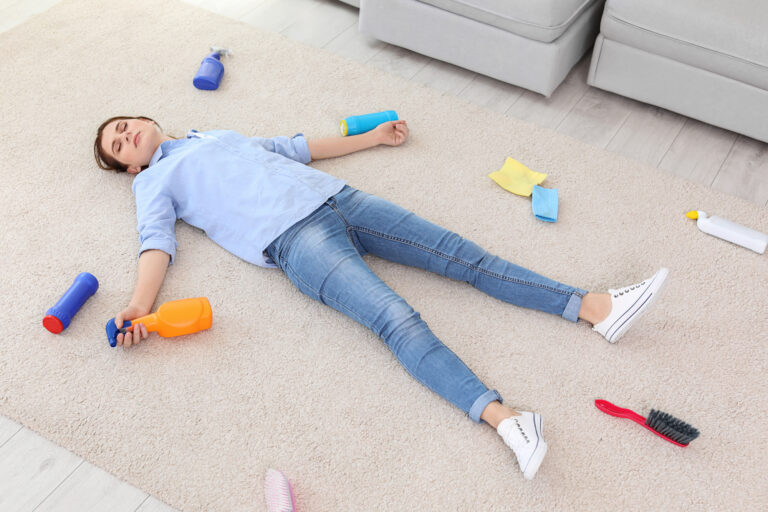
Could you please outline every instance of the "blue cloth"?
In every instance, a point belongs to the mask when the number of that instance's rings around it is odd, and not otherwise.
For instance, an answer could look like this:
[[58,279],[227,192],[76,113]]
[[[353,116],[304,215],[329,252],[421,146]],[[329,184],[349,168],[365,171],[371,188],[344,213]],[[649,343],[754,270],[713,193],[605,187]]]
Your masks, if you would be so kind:
[[214,131],[201,133],[192,130],[186,138],[163,142],[153,155],[148,167],[135,176],[133,190],[136,200],[140,253],[149,249],[159,249],[169,254],[173,263],[176,251],[175,224],[178,218],[203,230],[214,242],[246,261],[265,267],[276,267],[263,253],[264,249],[285,230],[308,215],[343,188],[345,182],[306,165],[312,160],[306,140],[301,133],[293,137],[249,138],[233,131]]
[[532,206],[533,214],[540,220],[548,222],[556,222],[558,213],[558,189],[549,189],[534,185],[532,193]]
[[342,191],[329,199],[312,214],[287,230],[268,246],[267,252],[297,287],[310,297],[330,306],[366,326],[383,340],[408,372],[421,383],[467,413],[477,423],[486,405],[502,398],[496,390],[489,390],[461,360],[435,336],[419,314],[372,271],[361,256],[369,253],[390,261],[428,270],[453,279],[470,283],[478,289],[505,302],[557,315],[576,323],[582,300],[587,292],[552,280],[492,255],[474,243],[381,198],[345,186]]

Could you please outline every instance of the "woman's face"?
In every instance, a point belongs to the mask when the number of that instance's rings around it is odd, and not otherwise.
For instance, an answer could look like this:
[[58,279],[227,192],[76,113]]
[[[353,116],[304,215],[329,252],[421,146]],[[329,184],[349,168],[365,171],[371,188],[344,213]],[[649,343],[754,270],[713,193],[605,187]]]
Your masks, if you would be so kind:
[[142,168],[148,165],[154,153],[162,142],[167,138],[153,122],[145,119],[138,118],[115,120],[104,127],[101,144],[103,153],[111,156],[126,166],[128,173],[135,174],[141,172]]

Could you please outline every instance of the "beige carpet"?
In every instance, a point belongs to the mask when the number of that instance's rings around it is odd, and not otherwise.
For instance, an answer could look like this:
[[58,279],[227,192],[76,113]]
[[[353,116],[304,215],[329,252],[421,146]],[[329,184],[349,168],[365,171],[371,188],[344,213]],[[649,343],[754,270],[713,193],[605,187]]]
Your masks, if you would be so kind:
[[[682,215],[695,207],[768,231],[767,210],[375,70],[179,2],[67,0],[0,37],[1,116],[0,273],[0,412],[181,510],[263,510],[263,477],[268,466],[281,469],[293,479],[300,511],[363,510],[755,510],[768,503],[767,460],[768,258],[706,236]],[[671,268],[670,284],[657,306],[614,347],[587,326],[509,306],[460,283],[373,259],[370,265],[420,312],[436,333],[512,406],[543,413],[550,450],[534,482],[524,481],[512,453],[490,427],[479,425],[413,380],[374,334],[340,314],[301,295],[280,272],[245,264],[181,222],[177,228],[180,250],[157,301],[206,295],[214,308],[213,329],[175,341],[157,338],[128,351],[108,348],[102,326],[128,302],[135,282],[137,241],[131,178],[99,171],[93,162],[92,145],[96,125],[111,115],[127,113],[153,116],[169,133],[225,128],[266,136],[304,132],[309,137],[335,136],[340,117],[392,108],[408,121],[413,136],[402,148],[379,148],[315,165],[361,189],[384,196],[470,238],[498,254],[563,282],[595,290],[636,282],[663,266]],[[508,194],[487,178],[509,155],[550,176],[544,184],[560,189],[560,219],[555,225],[534,220],[529,200]],[[598,413],[592,401],[601,397],[645,414],[653,406],[699,427],[702,436],[685,449],[668,444],[633,423]],[[82,270],[95,274],[102,285],[63,334],[55,337],[40,326],[43,315]],[[234,48],[221,89],[215,92],[196,91],[190,82],[210,43]]]

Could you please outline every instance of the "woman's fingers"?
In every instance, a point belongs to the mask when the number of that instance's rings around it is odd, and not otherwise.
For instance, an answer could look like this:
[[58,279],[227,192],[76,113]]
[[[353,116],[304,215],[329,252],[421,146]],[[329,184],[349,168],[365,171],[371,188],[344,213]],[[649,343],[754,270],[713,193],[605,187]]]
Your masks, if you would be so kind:
[[[143,339],[147,339],[150,334],[145,324],[137,324],[132,326],[124,333],[118,333],[116,337],[117,345],[126,348],[137,344]],[[126,320],[132,320],[141,316],[142,312],[131,306],[115,314],[115,326],[119,329],[125,327]]]
[[395,127],[395,133],[396,141],[398,144],[403,142],[407,139],[408,135],[408,129],[404,123]]
[[388,139],[385,143],[389,145],[399,145],[407,139],[409,131],[405,120],[399,120],[395,121],[391,121],[384,123],[377,128],[381,133],[386,134],[386,139]]
[[125,348],[131,347],[133,345],[137,345],[140,341],[149,337],[149,332],[147,328],[144,324],[137,324],[133,326],[133,330],[126,331],[125,333],[118,333],[116,337],[117,346],[121,346]]

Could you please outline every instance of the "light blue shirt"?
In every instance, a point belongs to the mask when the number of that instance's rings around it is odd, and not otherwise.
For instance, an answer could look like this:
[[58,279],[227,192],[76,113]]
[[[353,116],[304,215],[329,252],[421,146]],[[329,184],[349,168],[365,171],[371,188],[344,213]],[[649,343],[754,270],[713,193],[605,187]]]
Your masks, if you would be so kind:
[[263,251],[271,242],[291,226],[307,216],[344,187],[345,182],[306,165],[312,160],[304,134],[298,134],[293,137],[249,138],[233,131],[192,132],[186,138],[163,142],[153,155],[148,167],[136,176],[132,187],[136,200],[140,249],[139,254],[150,249],[158,249],[169,254],[173,264],[176,252],[175,222],[179,219],[203,230],[210,239],[240,258],[263,267],[276,267]]

